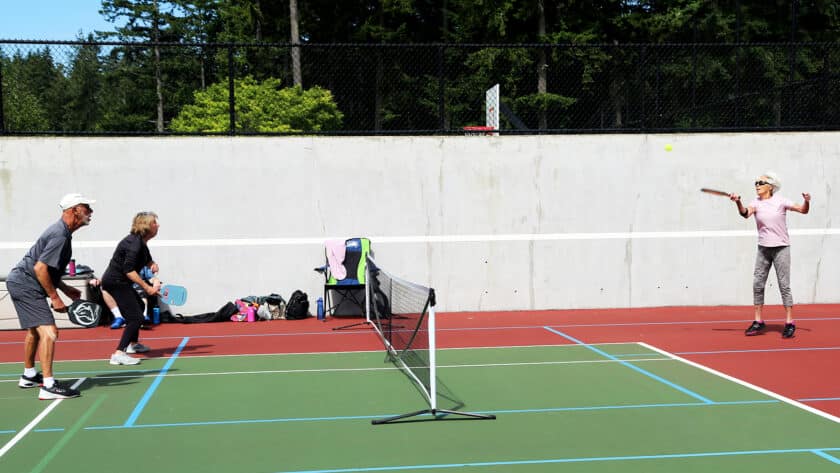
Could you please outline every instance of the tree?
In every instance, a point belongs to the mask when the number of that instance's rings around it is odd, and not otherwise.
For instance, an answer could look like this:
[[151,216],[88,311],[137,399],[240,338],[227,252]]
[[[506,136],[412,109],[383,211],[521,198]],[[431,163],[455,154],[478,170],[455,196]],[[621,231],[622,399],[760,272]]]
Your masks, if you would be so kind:
[[[270,79],[260,82],[249,76],[235,81],[235,126],[237,132],[314,132],[340,129],[342,114],[335,104],[329,91],[318,87],[304,90],[298,86],[282,89],[278,79]],[[202,91],[195,92],[194,104],[185,106],[172,121],[171,126],[172,131],[181,132],[229,132],[229,119],[228,90],[225,84],[217,83]]]
[[[276,77],[284,84],[322,86],[340,103],[346,130],[425,130],[481,123],[483,90],[500,82],[505,103],[531,128],[610,128],[661,127],[806,125],[808,118],[822,113],[827,124],[836,115],[834,78],[835,40],[840,29],[839,3],[831,0],[515,0],[294,0],[273,2],[265,0],[102,0],[101,14],[120,27],[100,35],[131,43],[94,50],[95,46],[76,47],[72,57],[59,45],[4,58],[3,94],[6,122],[44,130],[160,131],[208,84],[251,76],[257,82]],[[786,42],[778,44],[724,46],[731,42]],[[431,42],[462,43],[456,47],[428,47]],[[828,42],[803,47],[790,41]],[[203,46],[208,42],[250,43]],[[522,47],[523,42],[546,45]],[[692,43],[677,48],[672,43]],[[359,46],[331,43],[364,43]]]
[[302,81],[300,55],[300,49],[299,44],[300,40],[299,27],[299,17],[297,0],[289,0],[290,8],[290,41],[292,44],[291,48],[292,70],[293,84],[296,86],[302,86]]
[[23,131],[58,131],[62,129],[63,105],[66,99],[67,78],[63,75],[64,65],[55,63],[50,48],[46,47],[24,55],[19,52],[3,64],[3,74],[4,112],[7,129]]
[[2,83],[4,115],[5,130],[10,131],[49,130],[49,116],[37,94],[29,89],[26,79],[26,73],[22,65],[23,57],[18,55],[8,59],[0,55],[0,68],[2,68]]
[[[182,41],[192,43],[201,43],[216,42],[222,29],[221,25],[218,4],[217,0],[172,0],[182,15],[170,18],[173,35],[178,37]],[[191,47],[200,65],[200,88],[205,88],[208,81],[207,73],[213,62],[205,47]]]
[[[169,21],[173,15],[173,10],[178,7],[176,3],[159,0],[102,0],[102,13],[108,21],[115,22],[120,19],[126,19],[126,26],[118,27],[114,33],[106,33],[105,36],[116,36],[122,41],[131,41],[139,39],[156,43],[163,40],[163,31],[170,25]],[[164,108],[160,50],[158,44],[152,47],[154,76],[157,107],[156,128],[158,132],[164,131]]]
[[[100,98],[102,81],[101,66],[99,59],[100,47],[95,44],[86,44],[75,47],[75,54],[70,66],[70,71],[67,82],[67,99],[64,106],[64,122],[63,129],[73,131],[94,131],[98,129],[101,113],[101,104]],[[87,39],[89,43],[93,41],[93,36],[89,35]]]

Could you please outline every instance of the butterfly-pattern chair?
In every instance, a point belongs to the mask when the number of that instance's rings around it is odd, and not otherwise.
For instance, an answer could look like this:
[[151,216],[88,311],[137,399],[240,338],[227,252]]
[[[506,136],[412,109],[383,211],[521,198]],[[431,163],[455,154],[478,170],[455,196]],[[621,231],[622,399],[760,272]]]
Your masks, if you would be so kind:
[[[346,276],[339,280],[331,269],[328,256],[325,265],[314,270],[324,274],[325,279],[324,290],[324,298],[325,314],[332,315],[357,315],[366,316],[365,302],[366,274],[367,257],[371,249],[370,240],[362,237],[346,239],[345,244],[345,257],[341,263],[346,271]],[[353,312],[346,312],[349,308]]]

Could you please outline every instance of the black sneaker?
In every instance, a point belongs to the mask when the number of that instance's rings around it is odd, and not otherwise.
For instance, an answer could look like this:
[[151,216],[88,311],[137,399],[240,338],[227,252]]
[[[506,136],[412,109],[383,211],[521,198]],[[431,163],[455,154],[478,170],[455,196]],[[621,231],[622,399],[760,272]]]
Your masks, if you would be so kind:
[[39,395],[39,399],[42,400],[65,399],[79,397],[81,393],[77,390],[69,387],[62,386],[57,380],[51,388],[41,387]]
[[749,336],[758,334],[762,332],[765,328],[765,323],[763,322],[754,321],[745,331],[745,335]]
[[794,324],[792,323],[789,323],[785,324],[784,329],[782,333],[782,338],[790,338],[794,337],[795,329],[796,329]]
[[36,375],[32,377],[28,377],[22,374],[20,378],[18,384],[20,388],[29,388],[38,387],[43,385],[43,378],[42,373],[36,373]]

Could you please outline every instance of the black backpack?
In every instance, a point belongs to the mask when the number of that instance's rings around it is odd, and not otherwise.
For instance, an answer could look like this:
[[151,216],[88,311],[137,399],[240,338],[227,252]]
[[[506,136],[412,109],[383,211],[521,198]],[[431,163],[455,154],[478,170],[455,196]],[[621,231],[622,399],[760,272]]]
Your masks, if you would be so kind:
[[295,290],[290,297],[286,305],[285,314],[285,318],[288,320],[296,320],[308,317],[309,303],[307,294],[299,290]]
[[203,323],[229,321],[231,316],[238,313],[239,310],[235,304],[231,302],[228,302],[215,312],[206,313],[188,316],[183,316],[180,314],[173,314],[163,317],[162,321],[167,322],[188,323]]

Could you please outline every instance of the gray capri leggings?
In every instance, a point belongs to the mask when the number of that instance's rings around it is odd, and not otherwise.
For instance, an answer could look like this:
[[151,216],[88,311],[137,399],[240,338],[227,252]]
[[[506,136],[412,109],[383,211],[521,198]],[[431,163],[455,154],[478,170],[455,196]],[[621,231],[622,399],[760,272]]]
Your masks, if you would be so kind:
[[789,246],[774,247],[764,247],[759,245],[758,247],[754,271],[753,291],[754,295],[754,305],[764,305],[765,286],[769,273],[771,264],[775,269],[783,305],[786,307],[793,307],[793,301],[790,286],[790,250]]

